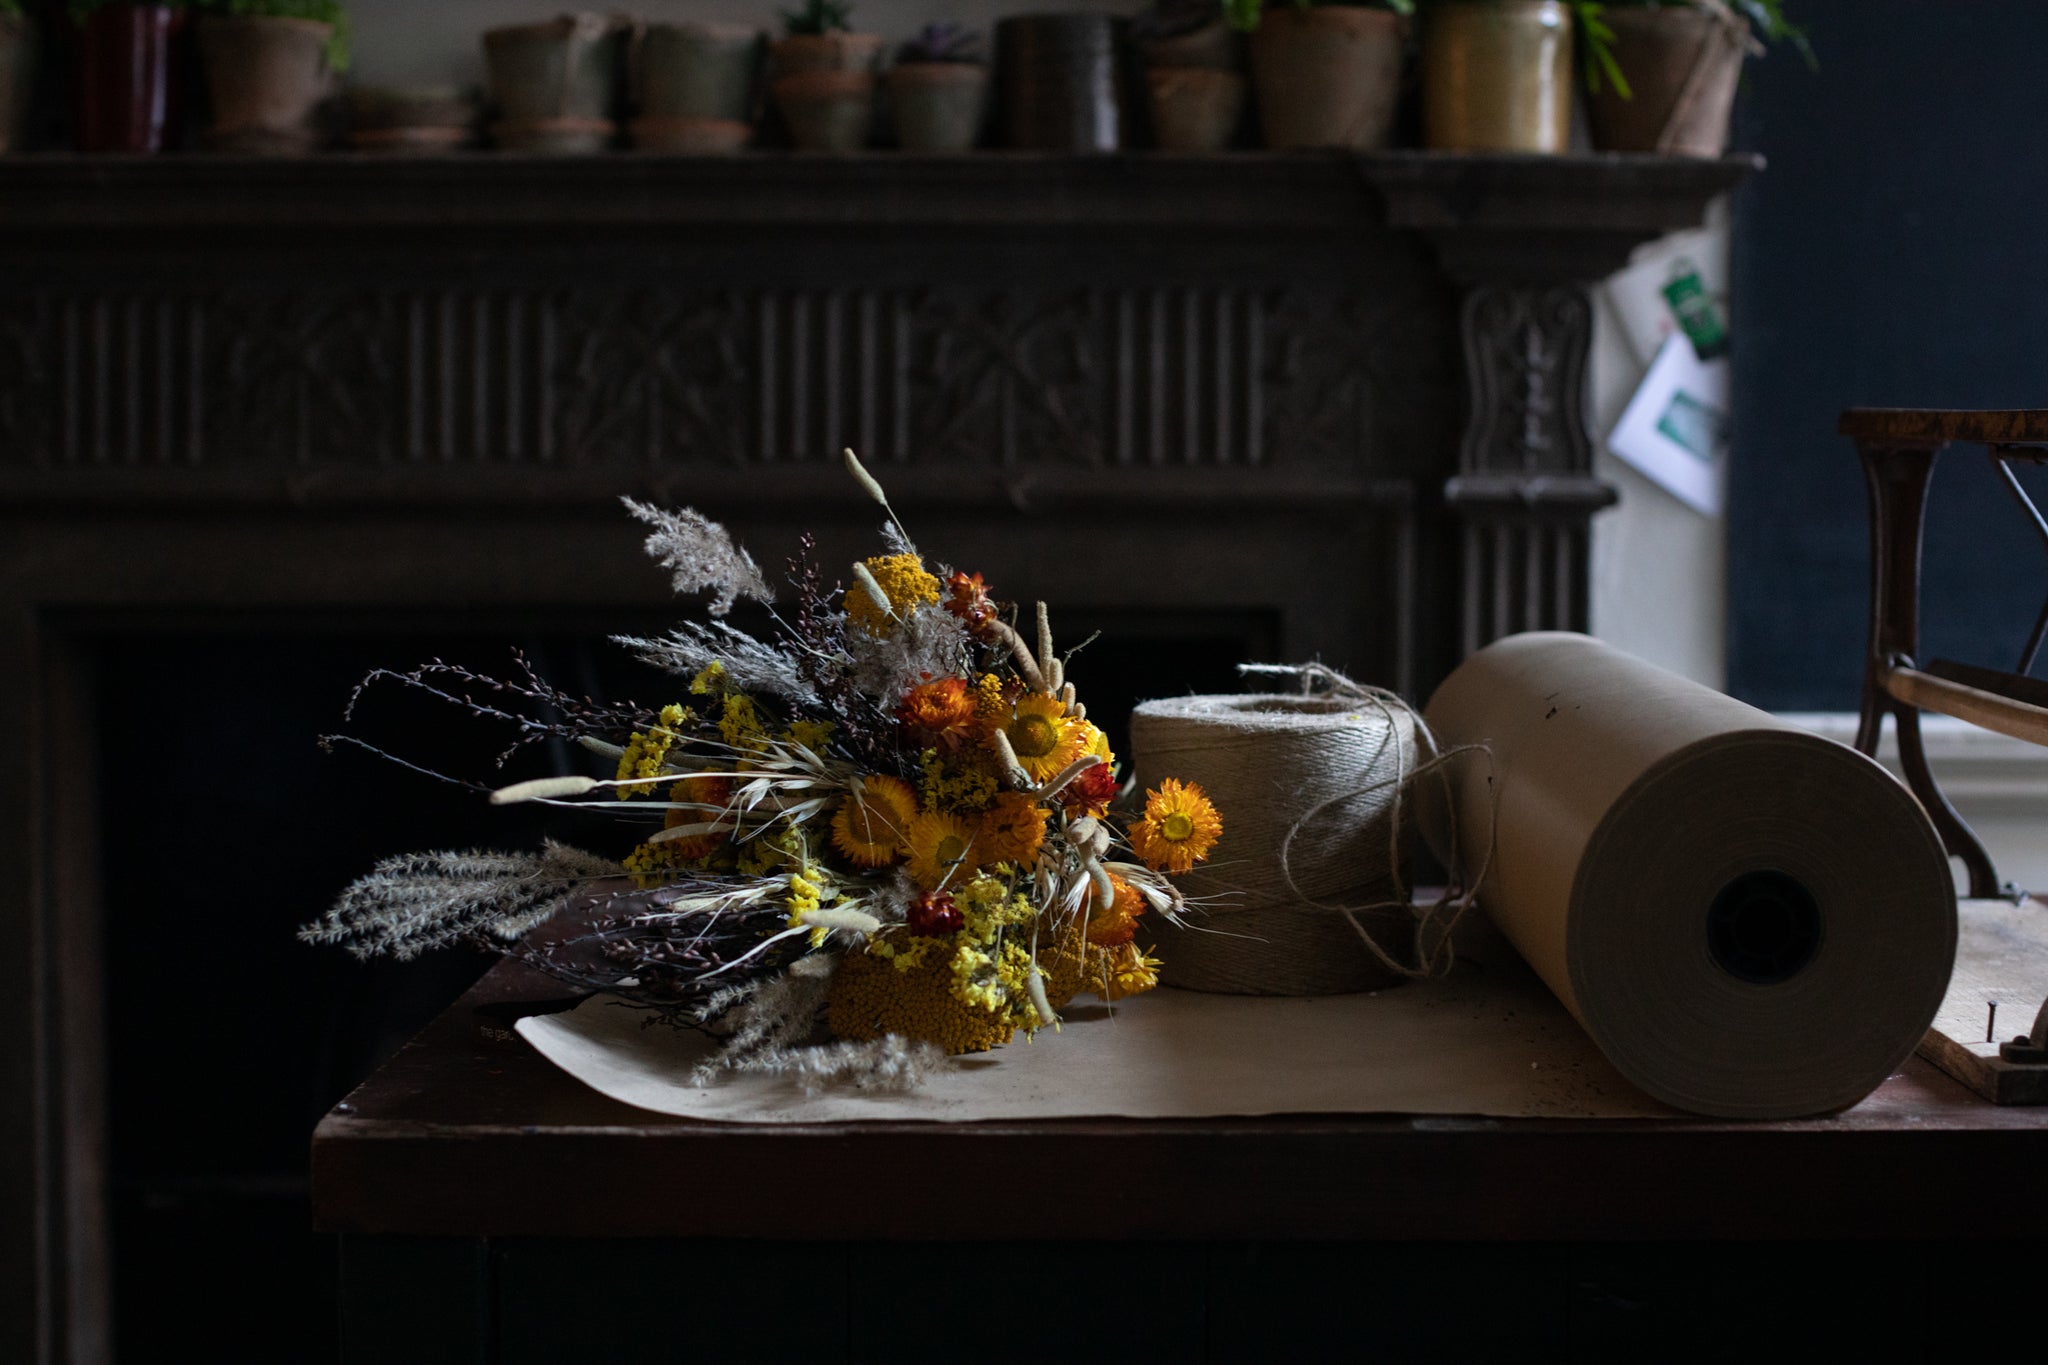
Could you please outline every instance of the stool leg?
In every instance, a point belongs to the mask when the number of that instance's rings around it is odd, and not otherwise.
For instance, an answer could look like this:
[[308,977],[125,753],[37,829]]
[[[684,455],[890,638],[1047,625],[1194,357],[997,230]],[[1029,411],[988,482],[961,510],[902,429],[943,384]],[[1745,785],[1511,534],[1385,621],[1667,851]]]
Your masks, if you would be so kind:
[[1897,662],[1915,660],[1918,650],[1918,617],[1926,491],[1939,447],[1901,447],[1858,442],[1870,504],[1871,546],[1871,606],[1869,639],[1855,748],[1875,758],[1884,714],[1893,716],[1906,783],[1925,809],[1949,854],[1964,861],[1971,897],[1986,898],[1998,895],[2001,888],[1988,852],[1940,790],[1926,762],[1918,708],[1894,700],[1884,688],[1885,673]]

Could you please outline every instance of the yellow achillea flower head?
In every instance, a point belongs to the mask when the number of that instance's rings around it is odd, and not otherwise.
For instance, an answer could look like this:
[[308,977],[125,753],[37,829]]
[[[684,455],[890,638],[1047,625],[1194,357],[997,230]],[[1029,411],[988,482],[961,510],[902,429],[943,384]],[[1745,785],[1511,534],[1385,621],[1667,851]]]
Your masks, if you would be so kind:
[[893,624],[919,605],[936,604],[941,595],[939,580],[927,571],[918,557],[910,553],[865,559],[862,564],[889,600],[886,604],[875,602],[865,587],[857,583],[846,591],[843,601],[844,608],[850,617],[873,635],[885,635]]
[[981,863],[976,827],[957,814],[940,811],[929,811],[920,814],[910,822],[905,836],[909,855],[908,869],[920,887],[930,890],[950,881],[965,881]]
[[980,840],[977,851],[983,863],[1029,864],[1036,859],[1044,843],[1048,811],[1038,805],[1027,793],[1005,792],[997,796],[992,806],[980,817]]
[[918,807],[916,793],[904,780],[883,774],[863,778],[860,792],[845,799],[831,820],[832,847],[860,868],[876,868],[892,862],[905,851],[907,834]]
[[645,779],[641,783],[620,787],[617,793],[623,798],[648,795],[664,770],[668,753],[677,737],[676,730],[694,715],[689,709],[673,703],[662,708],[656,725],[643,732],[632,732],[618,762],[615,778],[623,783],[631,779]]
[[894,957],[873,951],[886,937],[862,951],[848,952],[833,975],[827,998],[827,1023],[832,1033],[843,1040],[868,1041],[891,1033],[936,1044],[950,1054],[986,1051],[1010,1042],[1018,1025],[1011,1011],[965,1000],[956,990],[955,952],[935,951]]
[[1067,717],[1063,703],[1057,698],[1040,693],[1028,693],[1018,699],[1010,717],[996,726],[1007,738],[1020,766],[1035,782],[1043,782],[1056,775],[1081,754],[1083,740],[1078,723]]
[[1145,815],[1128,830],[1132,847],[1149,867],[1178,875],[1205,859],[1223,831],[1221,817],[1198,784],[1183,784],[1175,779],[1166,779],[1158,789],[1148,791]]

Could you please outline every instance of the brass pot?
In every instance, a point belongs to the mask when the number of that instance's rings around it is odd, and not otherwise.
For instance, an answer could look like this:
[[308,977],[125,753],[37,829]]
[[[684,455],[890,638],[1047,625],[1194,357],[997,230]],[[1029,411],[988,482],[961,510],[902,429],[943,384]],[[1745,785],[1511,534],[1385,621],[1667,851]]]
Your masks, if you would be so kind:
[[1434,150],[1517,152],[1561,154],[1569,150],[1573,93],[1573,22],[1563,0],[1440,0],[1425,7],[1422,49],[1426,146]]
[[1602,16],[1615,32],[1613,51],[1632,93],[1626,100],[1608,83],[1588,98],[1588,117],[1593,144],[1601,150],[1636,151],[1711,158],[1720,155],[1726,146],[1732,109],[1744,59],[1755,42],[1743,20],[1726,10],[1662,6],[1654,8],[1610,7]]

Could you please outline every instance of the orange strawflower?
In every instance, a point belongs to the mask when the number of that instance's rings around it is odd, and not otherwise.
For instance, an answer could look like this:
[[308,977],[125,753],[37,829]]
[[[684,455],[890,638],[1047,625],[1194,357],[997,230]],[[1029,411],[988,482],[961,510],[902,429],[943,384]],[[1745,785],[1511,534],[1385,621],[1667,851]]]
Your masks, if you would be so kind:
[[981,834],[977,852],[984,863],[1029,864],[1036,859],[1044,843],[1048,811],[1038,806],[1029,794],[1016,792],[1004,792],[997,795],[992,806],[980,816]]
[[1011,716],[995,725],[1007,738],[1019,765],[1034,782],[1043,782],[1056,775],[1082,753],[1083,740],[1079,723],[1068,718],[1063,703],[1057,698],[1041,693],[1027,693],[1016,700]]
[[1148,866],[1175,874],[1182,874],[1206,858],[1222,833],[1222,819],[1198,784],[1183,784],[1174,779],[1166,779],[1157,790],[1148,790],[1144,817],[1129,828],[1131,846]]
[[976,696],[964,677],[950,676],[920,683],[905,693],[897,714],[903,724],[928,734],[949,752],[974,735],[977,715]]
[[1142,897],[1128,880],[1113,874],[1109,878],[1115,898],[1109,907],[1103,908],[1097,906],[1098,892],[1091,886],[1088,897],[1086,938],[1089,942],[1103,948],[1130,943],[1134,936],[1137,918],[1144,913],[1146,906]]
[[[731,801],[735,782],[730,777],[694,773],[673,785],[669,800],[719,808],[714,811],[672,808],[666,812],[664,828],[722,821],[724,811]],[[725,828],[664,841],[678,859],[693,861],[708,857],[730,838],[731,822],[725,821]]]
[[906,841],[909,853],[908,870],[921,888],[929,890],[946,886],[965,885],[982,861],[977,824],[957,814],[941,811],[930,811],[919,814],[911,821],[906,832]]

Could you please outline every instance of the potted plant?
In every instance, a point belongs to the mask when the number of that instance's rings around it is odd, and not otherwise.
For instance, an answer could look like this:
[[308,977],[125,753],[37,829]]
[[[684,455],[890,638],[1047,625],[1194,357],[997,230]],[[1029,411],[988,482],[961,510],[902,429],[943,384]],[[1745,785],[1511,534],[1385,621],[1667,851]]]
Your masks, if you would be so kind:
[[1366,150],[1385,147],[1390,138],[1400,86],[1404,17],[1412,12],[1413,0],[1379,0],[1375,3],[1319,4],[1296,0],[1263,11],[1263,0],[1225,0],[1226,12],[1232,25],[1251,34],[1252,73],[1266,144],[1275,149],[1333,147]]
[[1812,64],[1813,54],[1803,31],[1788,20],[1779,0],[1607,0],[1601,18],[1610,31],[1614,70],[1593,64],[1587,71],[1589,129],[1594,145],[1601,150],[1652,152],[1680,156],[1717,157],[1726,147],[1733,102],[1745,57],[1763,52],[1765,42],[1788,41]]
[[71,0],[71,14],[78,27],[77,147],[84,152],[156,153],[164,149],[183,115],[184,97],[181,64],[176,58],[188,17],[183,3],[133,4],[99,0]]
[[266,154],[300,154],[311,151],[321,138],[316,118],[348,62],[348,19],[338,0],[213,0],[198,24],[198,44],[211,100],[212,124],[205,141],[213,150]]
[[1245,36],[1227,21],[1220,0],[1162,0],[1132,24],[1137,48],[1143,62],[1154,142],[1163,150],[1203,152],[1221,150],[1234,142],[1246,109]]
[[952,24],[934,22],[901,49],[898,62],[887,75],[899,141],[905,150],[928,152],[959,152],[971,149],[979,137],[987,109],[990,78],[980,34]]
[[1421,0],[1425,145],[1434,150],[1519,152],[1561,154],[1570,148],[1574,88],[1572,77],[1576,14],[1581,23],[1588,65],[1612,71],[1611,35],[1601,20],[1602,6],[1594,0]]
[[351,86],[346,93],[349,144],[359,151],[433,154],[467,147],[475,140],[479,102],[473,91],[453,87]]
[[621,42],[626,26],[594,13],[569,13],[545,22],[505,26],[485,31],[483,42],[490,92],[499,117],[490,130],[498,145],[509,150],[550,154],[582,154],[602,150],[617,134],[613,118],[620,94]]
[[630,126],[633,144],[640,149],[685,153],[732,153],[752,139],[764,40],[756,29],[734,24],[687,22],[649,24],[634,42],[630,82],[639,114]]
[[883,44],[880,36],[849,31],[851,5],[842,0],[807,0],[803,10],[783,13],[786,35],[771,46],[771,95],[798,149],[845,152],[865,146],[872,130],[876,64]]
[[36,54],[34,25],[22,11],[20,0],[0,0],[0,154],[20,150],[23,143],[24,127],[32,84]]

